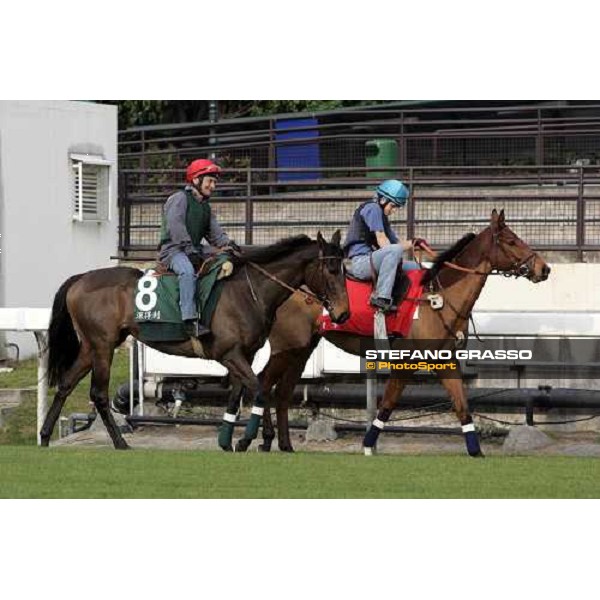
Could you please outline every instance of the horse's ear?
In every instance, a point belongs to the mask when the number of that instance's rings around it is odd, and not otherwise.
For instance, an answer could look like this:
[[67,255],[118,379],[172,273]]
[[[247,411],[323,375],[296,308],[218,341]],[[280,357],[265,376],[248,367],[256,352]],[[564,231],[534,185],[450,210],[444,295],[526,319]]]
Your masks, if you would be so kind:
[[499,215],[496,209],[494,208],[491,214],[490,226],[493,233],[495,233],[498,231],[498,227]]
[[498,222],[498,227],[499,229],[505,227],[505,218],[504,209],[502,209],[499,215]]
[[336,246],[340,246],[341,238],[341,232],[338,228],[338,230],[336,230],[332,236],[331,240],[331,244]]
[[317,241],[320,246],[322,246],[326,243],[320,231],[318,231],[317,236]]

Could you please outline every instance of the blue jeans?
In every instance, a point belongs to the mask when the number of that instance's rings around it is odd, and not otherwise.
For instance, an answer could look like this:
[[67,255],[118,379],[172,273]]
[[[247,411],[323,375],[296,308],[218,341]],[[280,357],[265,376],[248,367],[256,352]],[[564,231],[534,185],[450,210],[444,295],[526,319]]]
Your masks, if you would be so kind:
[[[396,275],[398,264],[402,262],[403,252],[402,246],[398,244],[391,244],[369,254],[356,256],[351,259],[351,263],[349,271],[353,276],[359,279],[368,280],[372,279],[371,273],[370,258],[372,256],[374,267],[377,273],[377,285],[374,296],[391,300],[392,291]],[[414,261],[406,261],[403,265],[403,270],[413,270],[419,267]]]
[[196,276],[191,262],[185,253],[179,252],[173,256],[169,268],[178,275],[180,291],[180,307],[183,320],[194,319],[198,317],[195,300]]

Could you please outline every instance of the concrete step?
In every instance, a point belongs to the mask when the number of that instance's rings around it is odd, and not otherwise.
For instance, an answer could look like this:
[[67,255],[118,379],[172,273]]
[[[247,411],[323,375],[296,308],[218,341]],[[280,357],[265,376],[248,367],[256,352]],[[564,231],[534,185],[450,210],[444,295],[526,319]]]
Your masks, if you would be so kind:
[[0,427],[4,427],[9,416],[27,397],[35,396],[37,392],[35,388],[26,388],[24,389],[0,389]]

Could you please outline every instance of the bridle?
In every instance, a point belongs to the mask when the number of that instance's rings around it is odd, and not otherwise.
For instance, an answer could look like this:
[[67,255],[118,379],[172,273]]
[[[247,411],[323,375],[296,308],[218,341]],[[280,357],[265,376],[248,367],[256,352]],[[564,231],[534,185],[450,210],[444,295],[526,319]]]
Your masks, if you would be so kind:
[[[452,269],[469,274],[473,274],[482,276],[495,275],[502,275],[506,277],[513,277],[517,278],[529,275],[532,271],[535,260],[536,253],[533,251],[522,260],[514,260],[509,269],[500,271],[496,268],[488,272],[461,266],[445,260],[444,265]],[[499,238],[499,232],[497,231],[492,233],[492,239],[491,248],[484,258],[489,261],[490,265],[497,264],[498,253],[502,252],[506,258],[510,261],[511,257],[500,243]],[[451,304],[448,298],[444,299],[455,314],[457,318],[461,318],[466,321],[470,320],[472,324],[474,334],[478,341],[482,341],[478,336],[473,318],[471,312],[465,316]],[[438,315],[446,331],[458,340],[458,336],[446,322],[440,310]],[[420,247],[433,258],[437,256],[436,252],[426,244],[421,243]],[[441,283],[437,277],[438,285],[442,288]],[[415,247],[413,243],[413,255]]]
[[[511,277],[519,278],[528,276],[533,270],[533,265],[535,261],[536,252],[530,251],[532,252],[519,262],[518,259],[514,260],[510,269],[501,271],[496,270],[491,273],[497,275],[502,275],[508,278]],[[506,251],[504,247],[499,242],[499,232],[492,233],[492,249],[496,251],[496,258],[498,251],[503,253],[506,258],[510,261],[511,257]]]
[[[495,268],[488,272],[461,266],[455,263],[445,260],[444,265],[452,269],[469,274],[482,275],[502,275],[508,278],[513,277],[517,278],[527,276],[533,271],[533,265],[535,261],[536,253],[533,251],[522,260],[515,259],[510,268],[506,270],[501,271]],[[492,236],[491,250],[484,257],[492,264],[497,263],[498,252],[502,252],[510,261],[511,257],[499,241],[499,232],[494,232]],[[420,247],[429,255],[434,259],[438,254],[429,246],[421,242]]]

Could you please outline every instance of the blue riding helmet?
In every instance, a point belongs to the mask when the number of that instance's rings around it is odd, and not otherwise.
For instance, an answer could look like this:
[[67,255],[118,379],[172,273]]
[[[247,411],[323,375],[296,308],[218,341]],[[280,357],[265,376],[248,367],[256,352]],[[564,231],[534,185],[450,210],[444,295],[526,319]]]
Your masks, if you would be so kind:
[[403,207],[407,202],[409,195],[409,190],[400,180],[385,180],[376,188],[376,193],[395,204],[396,206]]

